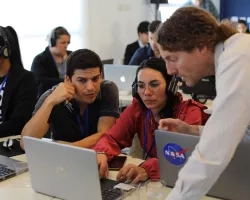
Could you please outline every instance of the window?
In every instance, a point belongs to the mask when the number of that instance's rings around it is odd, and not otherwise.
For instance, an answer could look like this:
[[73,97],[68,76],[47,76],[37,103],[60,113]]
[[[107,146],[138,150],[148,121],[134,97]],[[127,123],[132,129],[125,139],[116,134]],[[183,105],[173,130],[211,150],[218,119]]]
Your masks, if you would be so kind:
[[167,1],[170,3],[166,4],[161,4],[159,10],[161,14],[161,20],[164,21],[170,17],[178,8],[185,4],[188,0],[171,0]]
[[64,26],[68,30],[71,35],[71,43],[68,48],[70,50],[74,50],[82,47],[83,41],[81,35],[81,15],[82,5],[81,0],[73,0],[74,3],[67,0],[45,0],[41,1],[27,0],[18,1],[14,0],[7,0],[4,7],[12,9],[2,9],[0,13],[0,18],[5,20],[1,24],[1,26],[12,26],[17,32],[19,40],[24,67],[29,71],[34,57],[39,53],[43,51],[48,44],[48,41],[45,40],[52,29],[58,26]]

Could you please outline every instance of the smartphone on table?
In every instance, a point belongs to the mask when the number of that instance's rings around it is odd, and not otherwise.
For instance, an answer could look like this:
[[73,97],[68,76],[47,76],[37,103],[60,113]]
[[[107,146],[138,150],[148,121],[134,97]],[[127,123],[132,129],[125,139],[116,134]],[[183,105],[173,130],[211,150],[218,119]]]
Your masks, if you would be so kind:
[[127,158],[127,156],[115,156],[113,159],[108,162],[109,170],[115,171],[119,171],[123,166]]

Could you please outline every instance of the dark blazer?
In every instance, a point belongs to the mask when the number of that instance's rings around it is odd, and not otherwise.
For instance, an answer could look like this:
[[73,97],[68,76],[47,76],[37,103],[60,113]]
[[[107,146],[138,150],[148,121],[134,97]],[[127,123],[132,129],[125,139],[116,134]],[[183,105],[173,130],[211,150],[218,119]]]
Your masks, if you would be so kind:
[[147,45],[147,46],[140,48],[135,52],[129,63],[129,65],[140,65],[143,61],[152,57],[154,57],[154,53],[150,46],[151,45]]
[[125,51],[124,62],[125,65],[128,65],[132,57],[136,51],[136,50],[140,48],[138,41],[138,40],[133,43],[129,44],[128,44]]
[[2,110],[3,122],[0,126],[0,137],[4,137],[12,135],[20,135],[22,130],[24,126],[28,121],[31,117],[35,106],[37,93],[36,83],[35,78],[33,73],[26,70],[21,67],[23,66],[16,65],[12,65],[9,73],[8,78],[4,92],[2,106]]
[[[45,51],[44,51],[36,56],[33,61],[31,68],[31,71],[34,72],[36,79],[38,90],[38,98],[46,91],[49,89],[50,89],[55,85],[63,81],[63,79],[59,78],[59,75],[56,64],[49,50],[49,47],[46,47]],[[67,51],[68,56],[72,51]]]

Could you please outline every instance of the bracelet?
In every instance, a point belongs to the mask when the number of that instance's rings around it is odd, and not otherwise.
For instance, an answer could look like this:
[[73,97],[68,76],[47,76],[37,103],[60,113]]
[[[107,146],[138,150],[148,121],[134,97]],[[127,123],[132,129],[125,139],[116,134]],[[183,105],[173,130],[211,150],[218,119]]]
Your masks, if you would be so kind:
[[106,152],[102,151],[95,152],[98,154],[106,154],[107,156]]
[[102,154],[106,155],[107,159],[109,159],[109,157],[106,152],[102,151],[100,151],[96,152],[97,156],[98,154]]

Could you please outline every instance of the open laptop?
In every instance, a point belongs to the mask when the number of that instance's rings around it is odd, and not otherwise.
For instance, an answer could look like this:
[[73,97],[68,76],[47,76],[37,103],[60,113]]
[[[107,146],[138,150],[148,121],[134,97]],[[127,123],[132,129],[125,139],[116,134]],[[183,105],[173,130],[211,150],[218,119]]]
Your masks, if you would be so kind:
[[128,65],[110,65],[106,64],[108,65],[104,65],[104,78],[107,80],[113,81],[117,86],[119,91],[119,95],[122,96],[131,95],[132,93],[132,84],[133,84],[138,66]]
[[[166,131],[156,130],[155,132],[157,153],[160,165],[160,176],[166,183],[169,187],[174,187],[175,183],[177,179],[179,170],[184,166],[194,149],[199,140],[199,137],[185,134],[178,134]],[[250,155],[249,157],[250,149],[250,143],[240,143],[237,149],[233,158],[228,166],[208,193],[207,195],[219,198],[231,200],[249,200],[250,196]],[[181,154],[178,152],[182,152]],[[175,153],[179,153],[178,155]]]
[[0,182],[17,175],[27,171],[28,170],[27,163],[22,162],[2,155],[0,155]]
[[34,138],[25,136],[23,138],[25,150],[26,153],[31,180],[32,188],[37,192],[62,199],[79,200],[86,199],[103,200],[101,199],[114,200],[122,196],[121,190],[113,188],[117,183],[116,181],[105,179],[103,180],[99,178],[98,168],[95,151],[89,149],[81,148]]

